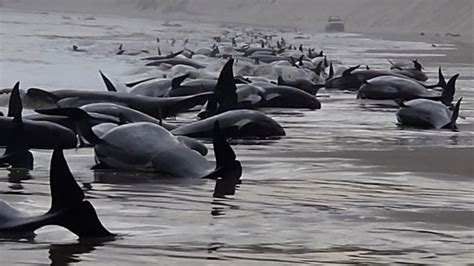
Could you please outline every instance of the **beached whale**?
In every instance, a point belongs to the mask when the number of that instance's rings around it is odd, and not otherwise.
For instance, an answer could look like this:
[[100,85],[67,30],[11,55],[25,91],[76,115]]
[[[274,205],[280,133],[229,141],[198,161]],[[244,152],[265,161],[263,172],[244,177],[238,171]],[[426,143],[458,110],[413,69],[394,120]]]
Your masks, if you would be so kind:
[[265,114],[258,111],[241,109],[242,110],[231,110],[208,118],[179,127],[171,131],[175,135],[181,135],[200,138],[211,138],[213,133],[213,125],[218,120],[224,135],[233,138],[262,138],[278,136],[284,136],[286,131],[274,120]]
[[411,126],[421,128],[432,128],[437,129],[446,128],[457,129],[456,121],[459,115],[459,111],[462,98],[460,98],[452,110],[442,103],[435,101],[424,99],[417,99],[401,103],[401,106],[396,115],[399,123],[403,125]]
[[381,76],[365,81],[359,90],[358,94],[358,98],[365,99],[388,100],[393,100],[397,99],[404,100],[410,100],[420,98],[422,98],[442,101],[447,105],[451,105],[455,92],[455,84],[459,74],[457,74],[450,79],[446,86],[445,86],[441,95],[432,91],[421,85],[419,83],[409,79],[392,76]]
[[0,146],[7,146],[13,139],[12,130],[18,127],[17,122],[21,122],[21,129],[24,135],[24,141],[26,141],[29,148],[44,149],[53,149],[58,147],[65,148],[75,148],[77,145],[77,141],[76,134],[68,128],[52,122],[44,121],[37,121],[25,119],[22,119],[22,111],[23,107],[19,89],[20,84],[18,81],[11,92],[9,104],[9,111],[7,117],[0,117]]

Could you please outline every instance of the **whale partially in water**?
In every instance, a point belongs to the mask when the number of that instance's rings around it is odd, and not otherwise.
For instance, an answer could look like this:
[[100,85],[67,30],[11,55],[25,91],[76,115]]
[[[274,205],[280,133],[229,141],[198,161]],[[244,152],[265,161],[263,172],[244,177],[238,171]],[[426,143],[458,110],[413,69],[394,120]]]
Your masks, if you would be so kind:
[[4,201],[0,200],[0,236],[10,237],[14,237],[26,235],[33,235],[36,230],[44,226],[55,225],[63,227],[75,234],[80,238],[89,238],[110,237],[115,236],[103,226],[98,217],[95,209],[91,203],[87,201],[81,188],[79,187],[70,171],[61,149],[55,149],[51,160],[50,173],[51,207],[44,215],[33,216],[14,208]]

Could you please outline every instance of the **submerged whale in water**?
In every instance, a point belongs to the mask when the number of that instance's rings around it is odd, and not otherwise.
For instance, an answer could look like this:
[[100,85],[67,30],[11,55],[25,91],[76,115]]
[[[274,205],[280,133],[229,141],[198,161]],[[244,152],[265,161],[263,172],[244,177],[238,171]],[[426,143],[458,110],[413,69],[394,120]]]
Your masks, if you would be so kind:
[[437,129],[446,128],[457,129],[456,121],[459,115],[459,110],[462,99],[461,97],[452,110],[442,103],[426,99],[417,99],[402,103],[401,106],[396,115],[400,124],[421,128],[433,128]]
[[31,216],[19,210],[15,209],[5,202],[0,200],[0,235],[11,236],[16,236],[33,235],[34,231],[44,226],[53,225],[62,226],[78,236],[79,238],[110,237],[114,235],[105,228],[100,221],[92,204],[85,199],[83,192],[74,179],[65,160],[62,150],[56,149],[53,153],[51,161],[50,174],[50,187],[52,200],[50,210],[43,215],[35,216]]

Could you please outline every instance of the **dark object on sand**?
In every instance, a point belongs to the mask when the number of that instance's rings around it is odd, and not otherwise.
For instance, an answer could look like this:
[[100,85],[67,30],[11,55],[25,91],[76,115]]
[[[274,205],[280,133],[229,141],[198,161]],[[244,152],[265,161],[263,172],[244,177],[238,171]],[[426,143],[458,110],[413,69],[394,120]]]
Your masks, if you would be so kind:
[[328,18],[328,22],[326,24],[325,28],[326,32],[344,32],[345,28],[345,26],[342,20],[339,16],[331,16]]

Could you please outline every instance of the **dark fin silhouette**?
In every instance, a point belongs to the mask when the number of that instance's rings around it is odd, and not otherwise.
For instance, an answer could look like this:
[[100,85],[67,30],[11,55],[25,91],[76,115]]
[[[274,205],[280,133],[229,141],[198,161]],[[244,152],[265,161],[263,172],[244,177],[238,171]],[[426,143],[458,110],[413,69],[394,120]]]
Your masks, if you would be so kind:
[[282,76],[278,76],[277,83],[277,85],[287,85]]
[[77,128],[77,132],[83,137],[90,143],[94,145],[102,142],[102,140],[93,132],[90,120],[93,119],[87,112],[79,108],[58,108],[56,109],[35,110],[37,113],[49,115],[65,116],[70,118],[74,120]]
[[19,90],[20,82],[16,82],[11,92],[9,100],[9,105],[7,117],[21,117],[22,110],[23,108]]
[[441,96],[443,104],[447,106],[451,106],[452,102],[454,99],[455,92],[456,90],[455,85],[456,87],[456,81],[459,76],[459,74],[457,74],[450,78],[450,79],[445,87],[443,87],[442,95]]
[[413,60],[414,66],[414,68],[419,71],[422,71],[423,67],[422,66],[418,61],[419,60],[415,59]]
[[160,57],[162,54],[160,47],[161,46],[157,46],[157,52]]
[[176,89],[180,87],[182,82],[188,78],[189,77],[189,73],[184,75],[178,76],[172,79],[171,85],[172,89]]
[[173,53],[169,54],[171,55],[165,56],[165,59],[169,59],[174,58],[179,55],[183,53],[184,51],[185,50],[180,50],[180,51]]
[[0,158],[0,164],[7,164],[15,168],[27,169],[32,170],[33,168],[33,156],[29,150],[28,138],[25,133],[22,118],[22,109],[23,111],[22,101],[19,92],[20,83],[18,81],[11,92],[9,104],[8,116],[13,117],[12,123],[13,125],[9,130],[9,137],[4,154]]
[[324,56],[324,52],[325,51],[321,50],[317,57],[321,57]]
[[450,129],[454,131],[458,129],[456,122],[459,116],[459,113],[461,102],[463,98],[460,98],[456,104],[453,110],[453,113],[451,118]]
[[304,51],[303,46],[301,43],[298,49],[299,51],[303,53]]
[[108,91],[113,92],[118,92],[116,88],[107,76],[103,74],[103,73],[100,69],[99,71],[101,76],[105,84]]
[[443,75],[441,67],[439,67],[438,72],[438,83],[434,85],[425,85],[425,87],[429,89],[433,89],[438,87],[445,88],[447,85],[444,75]]
[[207,104],[206,109],[203,113],[198,116],[204,119],[204,115],[208,117],[213,115],[222,113],[233,109],[237,107],[238,101],[238,97],[236,92],[237,88],[233,72],[233,67],[234,59],[229,59],[221,71],[218,81],[214,90],[214,99],[210,99]]
[[323,70],[323,65],[322,67],[323,61],[321,61],[317,64],[316,68],[313,69],[313,71],[316,75],[320,76],[320,75]]
[[116,51],[116,55],[122,55],[125,51],[123,48],[123,44],[120,44],[117,53]]
[[87,201],[83,201],[80,205],[74,208],[68,209],[66,213],[57,221],[57,224],[64,227],[69,230],[73,233],[77,235],[80,239],[93,238],[111,238],[115,236],[115,235],[107,230],[103,225],[99,219],[94,207],[93,207],[91,203]]
[[217,57],[217,56],[220,52],[220,51],[217,45],[212,49],[210,56],[211,57]]
[[333,64],[331,61],[329,67],[329,74],[328,79],[330,79],[334,77],[334,69]]
[[344,71],[342,75],[344,77],[350,76],[352,72],[360,67],[360,65],[356,65],[358,66],[351,67]]
[[66,228],[81,238],[100,237],[109,237],[113,236],[100,222],[93,206],[88,202],[84,200],[84,193],[75,180],[68,166],[61,149],[55,149],[52,156],[50,170],[50,185],[52,200],[51,207],[48,213],[61,213],[57,218],[57,224]]
[[183,53],[185,51],[183,50],[177,51],[179,52],[168,54],[170,55],[162,56],[163,55],[148,57],[140,59],[142,60],[157,60],[170,59],[175,57]]
[[50,168],[50,186],[52,199],[50,211],[48,212],[54,212],[62,210],[67,208],[71,206],[79,205],[85,198],[83,191],[77,184],[72,174],[69,169],[61,149],[55,149],[52,156]]
[[367,64],[366,66],[366,70],[370,70],[370,68]]
[[220,128],[219,121],[215,121],[214,128],[213,144],[216,161],[216,167],[213,172],[202,178],[216,180],[216,183],[214,191],[214,197],[222,197],[235,194],[235,188],[238,183],[240,183],[240,178],[242,174],[242,168],[240,162],[236,160],[236,156],[232,148],[227,141]]
[[154,78],[148,78],[134,82],[124,84],[128,87],[131,88],[137,85],[151,80],[155,79],[157,78],[152,77]]
[[302,55],[298,58],[299,66],[304,66],[303,59],[304,59],[304,55]]

